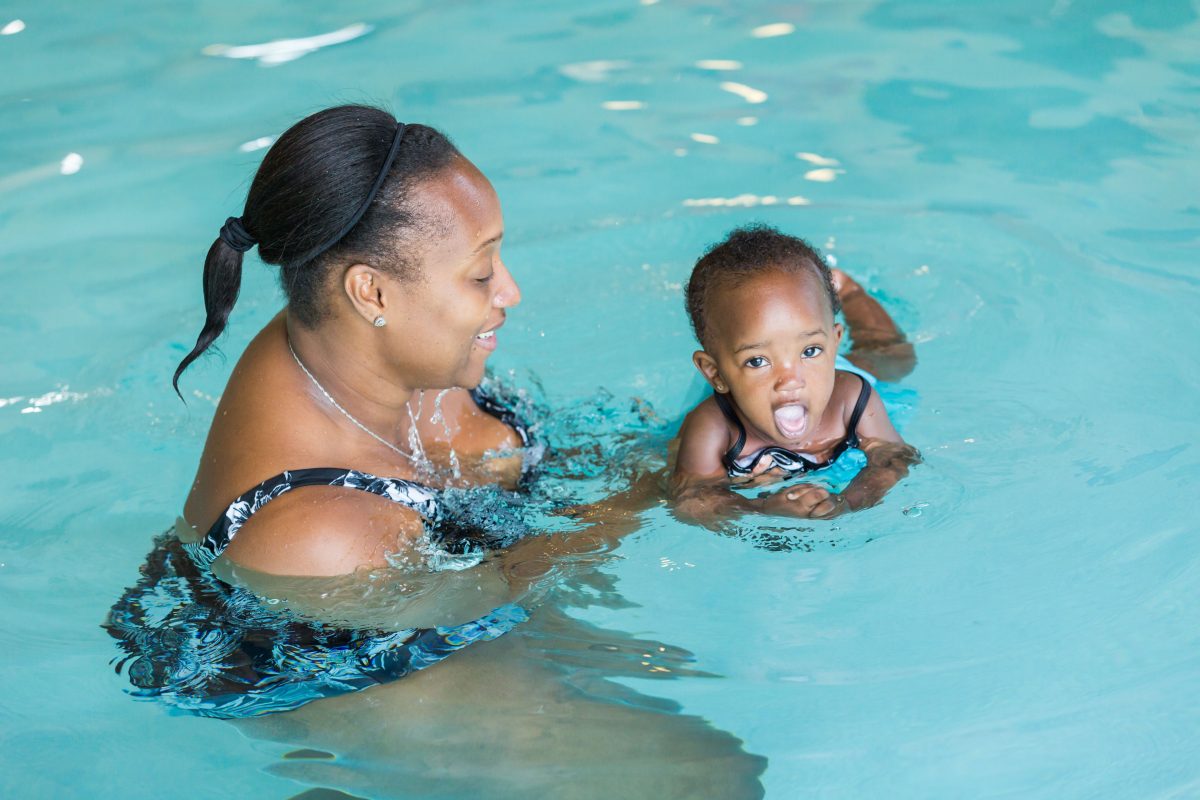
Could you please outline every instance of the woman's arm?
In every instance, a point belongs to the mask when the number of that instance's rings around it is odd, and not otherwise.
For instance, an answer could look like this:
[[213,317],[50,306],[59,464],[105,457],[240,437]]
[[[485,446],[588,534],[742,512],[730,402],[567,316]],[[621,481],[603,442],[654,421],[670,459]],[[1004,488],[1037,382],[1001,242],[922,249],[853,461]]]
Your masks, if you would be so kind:
[[430,559],[433,549],[423,519],[414,511],[377,495],[336,487],[310,487],[274,499],[250,518],[214,565],[214,572],[229,583],[243,586],[309,618],[360,628],[395,630],[462,624],[518,597],[525,587],[510,585],[501,560],[492,558],[464,570],[433,570]]

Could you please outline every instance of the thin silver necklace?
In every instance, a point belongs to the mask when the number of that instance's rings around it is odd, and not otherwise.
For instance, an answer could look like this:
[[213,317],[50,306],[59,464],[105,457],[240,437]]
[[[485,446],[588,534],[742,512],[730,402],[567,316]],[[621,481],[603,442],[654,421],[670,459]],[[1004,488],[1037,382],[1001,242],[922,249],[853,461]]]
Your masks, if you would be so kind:
[[417,464],[416,459],[411,455],[372,431],[338,403],[301,361],[293,348],[289,338],[288,347],[296,363],[330,403],[357,427],[370,436],[393,451],[412,463]]

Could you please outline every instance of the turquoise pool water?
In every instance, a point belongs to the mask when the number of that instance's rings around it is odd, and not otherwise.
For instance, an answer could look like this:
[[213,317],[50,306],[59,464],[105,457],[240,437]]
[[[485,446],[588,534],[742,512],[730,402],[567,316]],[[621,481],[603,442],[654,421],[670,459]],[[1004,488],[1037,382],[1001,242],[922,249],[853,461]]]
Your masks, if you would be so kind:
[[[662,2],[318,3],[77,4],[17,1],[0,8],[0,353],[0,594],[5,612],[0,680],[0,794],[15,797],[291,797],[317,785],[364,797],[499,796],[513,766],[501,760],[455,781],[405,750],[371,758],[321,742],[337,759],[284,759],[310,738],[173,715],[124,695],[100,621],[180,507],[230,363],[211,358],[187,375],[188,407],[171,394],[168,375],[201,325],[200,263],[223,218],[237,211],[264,143],[301,115],[337,101],[373,101],[447,130],[495,182],[506,208],[506,256],[525,293],[494,362],[499,372],[542,381],[548,403],[567,408],[598,395],[646,400],[666,421],[680,416],[694,381],[679,287],[698,252],[734,225],[759,219],[812,239],[881,298],[918,344],[919,368],[901,387],[918,398],[903,430],[927,461],[877,509],[785,534],[808,545],[779,552],[686,526],[655,508],[606,564],[546,599],[541,614],[657,642],[700,676],[666,680],[636,656],[611,669],[612,681],[704,719],[768,762],[760,780],[768,797],[1184,798],[1200,796],[1200,532],[1195,507],[1200,471],[1196,394],[1200,391],[1200,5],[1194,2]],[[270,272],[252,262],[224,349],[234,355],[281,303]],[[599,633],[579,658],[603,672]]]

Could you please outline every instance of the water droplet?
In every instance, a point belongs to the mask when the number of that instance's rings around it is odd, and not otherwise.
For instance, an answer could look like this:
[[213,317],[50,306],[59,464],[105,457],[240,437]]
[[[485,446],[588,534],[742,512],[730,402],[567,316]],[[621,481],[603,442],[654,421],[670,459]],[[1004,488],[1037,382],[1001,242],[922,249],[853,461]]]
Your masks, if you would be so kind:
[[926,502],[919,502],[903,509],[903,514],[908,517],[918,517],[922,515],[922,509],[929,507],[930,504]]

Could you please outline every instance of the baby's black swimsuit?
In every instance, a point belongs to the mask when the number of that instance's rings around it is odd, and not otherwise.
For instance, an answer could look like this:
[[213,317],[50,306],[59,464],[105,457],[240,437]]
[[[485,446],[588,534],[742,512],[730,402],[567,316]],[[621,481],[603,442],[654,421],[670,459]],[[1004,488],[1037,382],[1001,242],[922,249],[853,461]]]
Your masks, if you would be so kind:
[[829,458],[822,462],[815,462],[804,455],[780,446],[770,445],[748,456],[740,456],[746,441],[746,430],[726,394],[713,393],[717,404],[725,416],[738,430],[738,439],[721,458],[730,478],[740,478],[753,475],[755,469],[763,458],[773,459],[771,469],[779,468],[788,478],[832,466],[847,449],[860,447],[856,429],[871,394],[871,385],[860,375],[853,373],[863,382],[860,393],[847,426],[846,436],[834,449]]

